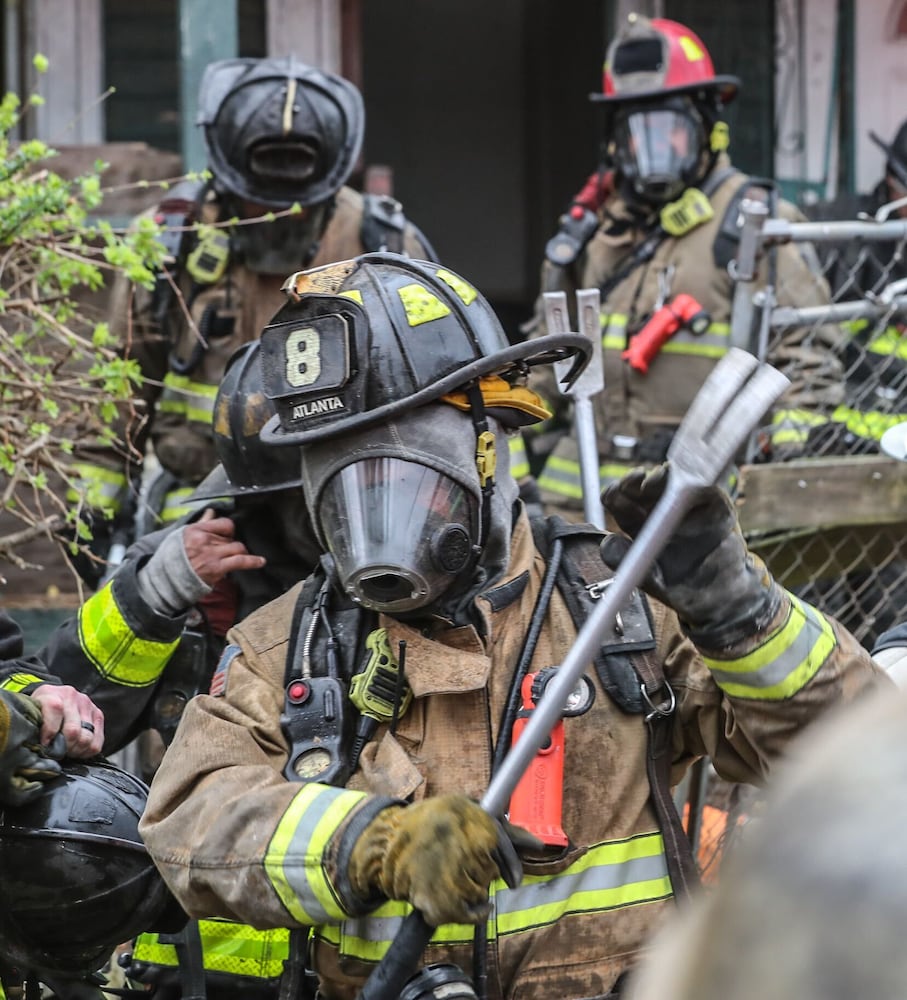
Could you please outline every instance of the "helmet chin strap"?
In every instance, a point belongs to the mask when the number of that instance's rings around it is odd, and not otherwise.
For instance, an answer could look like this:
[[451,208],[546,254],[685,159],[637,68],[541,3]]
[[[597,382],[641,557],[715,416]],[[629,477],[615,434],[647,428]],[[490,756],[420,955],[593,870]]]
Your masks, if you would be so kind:
[[475,457],[481,492],[480,502],[479,539],[475,547],[477,563],[480,558],[490,535],[492,508],[492,497],[494,490],[497,455],[495,435],[489,427],[484,399],[478,381],[474,381],[465,388],[466,395],[470,405],[470,414],[476,434],[476,450]]

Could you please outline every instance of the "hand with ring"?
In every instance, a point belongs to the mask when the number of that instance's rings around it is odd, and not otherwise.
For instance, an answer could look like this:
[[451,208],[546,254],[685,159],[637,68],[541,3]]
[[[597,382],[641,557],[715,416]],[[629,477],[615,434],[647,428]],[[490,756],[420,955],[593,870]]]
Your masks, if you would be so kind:
[[42,723],[40,735],[42,745],[49,747],[60,732],[65,742],[65,757],[84,759],[94,757],[102,752],[104,740],[104,717],[102,712],[87,695],[68,685],[43,684],[31,691],[30,696],[39,704],[42,714]]

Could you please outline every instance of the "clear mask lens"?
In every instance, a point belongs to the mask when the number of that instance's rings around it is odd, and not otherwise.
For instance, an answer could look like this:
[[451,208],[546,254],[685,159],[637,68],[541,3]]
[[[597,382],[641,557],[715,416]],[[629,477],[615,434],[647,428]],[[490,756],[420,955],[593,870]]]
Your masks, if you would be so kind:
[[618,118],[615,124],[615,139],[618,158],[624,174],[631,179],[637,190],[655,201],[666,202],[675,199],[686,186],[686,178],[691,176],[698,162],[701,150],[697,124],[690,115],[674,110],[636,110]]
[[383,457],[362,460],[347,466],[329,480],[319,500],[318,518],[342,585],[352,599],[372,609],[393,614],[426,606],[438,599],[469,562],[474,545],[475,505],[467,491],[452,479],[435,470],[398,458]]

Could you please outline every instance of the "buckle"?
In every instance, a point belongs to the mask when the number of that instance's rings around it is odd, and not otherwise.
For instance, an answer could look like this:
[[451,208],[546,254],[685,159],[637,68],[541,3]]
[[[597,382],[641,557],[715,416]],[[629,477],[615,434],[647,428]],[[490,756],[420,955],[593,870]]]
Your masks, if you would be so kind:
[[655,717],[664,718],[670,717],[674,712],[676,705],[676,698],[673,690],[666,679],[663,686],[667,693],[667,698],[657,705],[653,703],[646,689],[645,684],[640,684],[640,691],[643,700],[650,710],[645,715],[645,722],[649,724]]
[[[613,582],[613,577],[585,585],[585,589],[593,600],[599,600],[607,589]],[[620,612],[618,611],[615,618],[614,627],[616,633],[621,636],[625,633]]]

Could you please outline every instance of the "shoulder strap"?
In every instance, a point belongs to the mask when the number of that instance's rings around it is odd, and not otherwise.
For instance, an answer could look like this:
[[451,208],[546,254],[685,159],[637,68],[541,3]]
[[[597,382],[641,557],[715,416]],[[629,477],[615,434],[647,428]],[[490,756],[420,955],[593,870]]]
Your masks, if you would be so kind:
[[[593,661],[597,675],[603,687],[622,711],[632,714],[643,714],[645,707],[635,666],[635,654],[656,648],[651,617],[645,596],[637,590],[604,639]],[[605,533],[587,524],[569,524],[556,516],[548,519],[549,539],[562,538],[564,542],[558,585],[576,627],[581,628],[610,582],[611,575],[600,559],[599,544]]]
[[[673,798],[671,787],[671,720],[675,707],[674,694],[666,680],[660,660],[654,653],[656,646],[650,610],[645,596],[637,590],[627,608],[621,610],[611,634],[606,637],[594,660],[596,672],[603,687],[622,711],[643,714],[648,732],[647,770],[653,805],[665,843],[667,864],[675,898],[686,899],[699,881],[698,869]],[[571,525],[556,517],[550,517],[548,538],[561,537],[564,541],[558,585],[577,628],[581,628],[590,613],[592,603],[599,598],[612,577],[602,575],[605,568],[599,553],[599,543],[604,533],[587,525]]]
[[744,197],[750,196],[753,188],[760,188],[768,192],[774,191],[774,182],[767,179],[744,176],[743,180],[728,203],[712,247],[715,266],[722,270],[726,270],[729,263],[736,257],[740,234],[740,204]]

